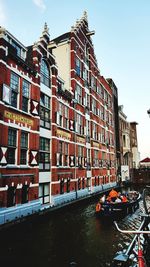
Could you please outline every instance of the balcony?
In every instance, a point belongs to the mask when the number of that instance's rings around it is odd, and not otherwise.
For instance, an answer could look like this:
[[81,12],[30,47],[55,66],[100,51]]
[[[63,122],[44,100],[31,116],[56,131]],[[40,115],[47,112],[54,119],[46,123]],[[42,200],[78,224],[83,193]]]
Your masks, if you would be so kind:
[[62,96],[69,101],[73,100],[72,99],[72,95],[68,90],[63,88],[60,86],[59,85],[57,92],[58,94]]

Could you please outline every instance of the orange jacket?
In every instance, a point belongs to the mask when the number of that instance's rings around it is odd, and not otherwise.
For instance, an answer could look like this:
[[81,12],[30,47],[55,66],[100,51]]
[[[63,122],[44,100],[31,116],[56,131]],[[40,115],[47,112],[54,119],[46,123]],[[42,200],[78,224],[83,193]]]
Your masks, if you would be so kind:
[[111,198],[114,197],[118,197],[118,192],[113,189],[112,189],[109,194],[109,195]]
[[126,196],[123,196],[122,198],[122,202],[127,202],[127,200]]

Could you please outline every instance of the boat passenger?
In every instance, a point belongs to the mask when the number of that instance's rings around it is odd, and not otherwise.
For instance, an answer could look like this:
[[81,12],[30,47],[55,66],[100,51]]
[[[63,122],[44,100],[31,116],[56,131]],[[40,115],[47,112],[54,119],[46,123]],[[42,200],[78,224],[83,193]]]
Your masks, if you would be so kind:
[[128,201],[126,196],[125,195],[122,195],[121,199],[122,197],[122,202],[127,202]]
[[108,197],[106,199],[107,202],[111,202],[111,198],[108,194]]
[[104,203],[106,199],[105,193],[100,199],[101,200],[99,201]]
[[111,198],[114,197],[118,197],[118,192],[116,190],[112,189],[109,194],[109,195]]
[[119,203],[123,201],[118,197],[117,199],[116,197],[115,203]]
[[116,202],[114,201],[116,200],[118,196],[118,192],[116,190],[112,189],[109,194],[109,198],[110,197],[112,202]]

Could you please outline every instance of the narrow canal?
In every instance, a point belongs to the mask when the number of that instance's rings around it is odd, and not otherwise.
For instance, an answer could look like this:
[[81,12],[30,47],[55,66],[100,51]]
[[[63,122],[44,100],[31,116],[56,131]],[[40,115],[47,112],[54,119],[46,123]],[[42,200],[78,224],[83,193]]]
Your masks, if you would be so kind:
[[[91,200],[90,203],[85,202],[72,207],[66,208],[61,211],[39,217],[41,219],[31,222],[25,222],[4,230],[0,231],[0,258],[1,266],[11,266],[16,267],[20,266],[37,267],[68,267],[72,266],[79,267],[99,267],[112,266],[112,259],[117,251],[127,247],[132,239],[132,236],[120,234],[116,229],[114,225],[106,222],[105,223],[99,219],[95,217],[95,200]],[[133,214],[125,218],[119,222],[120,227],[125,229],[129,228],[136,229],[140,224],[140,211],[143,207],[140,201],[140,209]]]

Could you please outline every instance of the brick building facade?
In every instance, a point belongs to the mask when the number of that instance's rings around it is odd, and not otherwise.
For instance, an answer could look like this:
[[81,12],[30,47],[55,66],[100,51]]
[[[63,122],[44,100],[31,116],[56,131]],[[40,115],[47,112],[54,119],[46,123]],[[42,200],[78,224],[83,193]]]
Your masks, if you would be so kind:
[[7,207],[40,199],[41,204],[60,204],[77,196],[86,196],[89,191],[96,192],[101,189],[101,185],[108,185],[116,182],[116,154],[115,149],[113,91],[109,83],[100,73],[95,55],[91,36],[94,32],[89,30],[86,12],[70,31],[50,41],[49,32],[46,23],[40,39],[33,46],[25,47],[13,36],[6,30],[0,27],[0,151],[0,206]]
[[38,187],[39,179],[37,166],[38,162],[39,138],[39,121],[38,108],[40,93],[36,72],[34,65],[30,63],[28,56],[28,49],[22,45],[19,41],[6,30],[0,27],[0,177],[0,205],[9,207],[19,203],[24,203],[38,199]]
[[[91,36],[94,32],[91,32],[88,27],[87,15],[85,12],[84,15],[70,31],[56,38],[49,43],[51,47],[57,63],[58,69],[58,73],[64,81],[64,88],[58,91],[56,102],[61,107],[56,109],[56,103],[53,112],[57,112],[56,130],[57,136],[52,137],[55,141],[54,146],[57,159],[57,163],[53,165],[52,174],[52,194],[68,192],[76,190],[85,190],[89,189],[94,191],[97,186],[116,181],[114,131],[114,116],[112,92],[112,88],[104,77],[100,75],[100,71],[98,68],[97,61],[94,52]],[[65,94],[71,96],[72,100],[65,100]],[[66,157],[68,160],[66,165],[65,161]],[[66,126],[67,119],[67,128]]]

